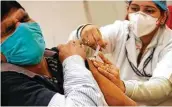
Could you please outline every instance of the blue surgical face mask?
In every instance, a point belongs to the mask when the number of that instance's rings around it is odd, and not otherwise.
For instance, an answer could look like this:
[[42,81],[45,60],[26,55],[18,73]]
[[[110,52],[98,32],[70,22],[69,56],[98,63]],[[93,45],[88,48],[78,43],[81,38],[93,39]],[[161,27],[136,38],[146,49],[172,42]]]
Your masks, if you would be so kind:
[[1,45],[1,51],[4,55],[6,58],[8,63],[10,63],[18,65],[34,65],[40,63],[43,57],[43,56],[45,49],[45,42],[42,35],[42,32],[39,25],[37,23],[33,22],[28,22],[30,23],[20,23],[18,27],[16,29],[13,34],[8,37]]

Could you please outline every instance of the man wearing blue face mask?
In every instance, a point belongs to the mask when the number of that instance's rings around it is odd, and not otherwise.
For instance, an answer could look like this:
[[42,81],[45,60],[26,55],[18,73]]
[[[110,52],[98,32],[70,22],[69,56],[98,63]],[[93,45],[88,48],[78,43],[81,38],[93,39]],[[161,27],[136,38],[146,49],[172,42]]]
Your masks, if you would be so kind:
[[[85,50],[84,46],[77,41],[71,41],[65,45],[61,45],[56,48],[50,49],[54,52],[45,50],[45,42],[39,24],[32,20],[25,11],[23,7],[19,3],[15,1],[1,1],[1,105],[4,106],[54,106],[63,107],[70,106],[68,107],[83,106],[103,106],[107,104],[103,101],[103,97],[100,91],[89,70],[85,66],[84,62],[85,58]],[[48,54],[48,57],[44,56]]]

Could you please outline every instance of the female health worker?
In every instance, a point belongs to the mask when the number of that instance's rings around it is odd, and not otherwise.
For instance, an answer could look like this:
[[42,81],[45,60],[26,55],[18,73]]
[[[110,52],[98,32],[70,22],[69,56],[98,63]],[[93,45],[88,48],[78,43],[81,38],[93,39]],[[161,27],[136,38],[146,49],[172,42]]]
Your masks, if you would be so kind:
[[[82,25],[76,30],[71,33],[69,40],[74,39],[81,39],[82,43],[90,47],[87,52],[88,56],[92,55],[97,46],[99,45],[104,53],[112,53],[113,63],[116,68],[112,67],[112,65],[109,61],[105,61],[106,64],[104,64],[94,61],[93,62],[95,66],[100,72],[122,90],[126,95],[134,100],[141,105],[172,105],[172,31],[165,25],[168,15],[168,11],[166,1],[160,1],[156,0],[148,1],[128,1],[128,4],[126,20],[122,21],[116,21],[112,24],[99,28],[97,26],[90,24]],[[121,73],[118,72],[117,67]]]

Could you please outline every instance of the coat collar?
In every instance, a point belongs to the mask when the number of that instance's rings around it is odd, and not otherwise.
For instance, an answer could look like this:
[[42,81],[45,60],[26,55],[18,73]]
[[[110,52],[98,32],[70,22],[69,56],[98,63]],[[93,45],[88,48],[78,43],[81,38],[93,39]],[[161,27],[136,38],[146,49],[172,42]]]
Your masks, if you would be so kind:
[[126,47],[126,53],[127,51],[128,59],[135,65],[133,66],[137,66],[137,59],[136,61],[137,57],[136,53],[137,55],[136,51],[135,38],[133,34],[132,36],[132,32],[131,34],[130,32],[128,36],[127,34],[128,38],[125,45]]
[[[132,26],[129,26],[129,31],[130,31],[128,35],[127,34],[128,38],[125,45],[126,45],[126,52],[127,50],[129,60],[135,65],[133,66],[138,66],[137,63],[137,58],[136,45],[136,41],[141,41],[140,39],[135,37],[133,32],[132,31]],[[157,45],[162,45],[163,43],[164,35],[163,37],[164,29],[165,28],[159,28],[159,29],[153,38],[150,43],[147,47],[147,48],[145,49],[150,50],[153,48],[157,47]]]

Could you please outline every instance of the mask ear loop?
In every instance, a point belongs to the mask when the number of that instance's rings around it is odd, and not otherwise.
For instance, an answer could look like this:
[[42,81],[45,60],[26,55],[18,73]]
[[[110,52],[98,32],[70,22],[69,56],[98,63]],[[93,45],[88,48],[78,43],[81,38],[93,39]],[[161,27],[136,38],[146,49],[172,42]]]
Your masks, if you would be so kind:
[[[163,23],[161,21],[163,18],[160,16],[157,21],[156,24],[159,26],[163,25]],[[159,21],[159,22],[158,23],[158,21]]]
[[158,18],[157,22],[156,20],[156,25],[160,26],[158,25],[160,25],[160,20],[159,22],[160,18]]

